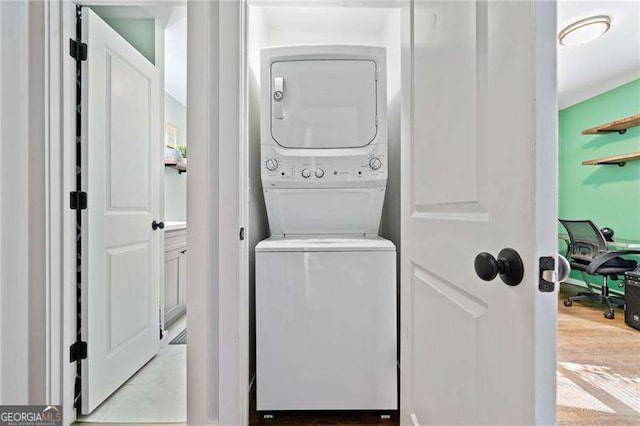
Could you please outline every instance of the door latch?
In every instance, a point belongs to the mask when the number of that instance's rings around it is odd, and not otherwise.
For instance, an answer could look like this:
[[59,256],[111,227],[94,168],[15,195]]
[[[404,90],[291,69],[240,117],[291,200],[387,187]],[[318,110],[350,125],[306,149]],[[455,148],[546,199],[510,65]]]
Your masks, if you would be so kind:
[[571,266],[565,257],[559,254],[557,256],[557,269],[556,266],[556,262],[554,258],[550,256],[544,257],[540,257],[539,264],[539,290],[542,292],[553,292],[555,289],[555,281],[562,282],[568,278],[571,271]]
[[539,258],[539,291],[544,292],[553,292],[555,288],[556,275],[555,268],[555,259],[550,256],[544,256]]

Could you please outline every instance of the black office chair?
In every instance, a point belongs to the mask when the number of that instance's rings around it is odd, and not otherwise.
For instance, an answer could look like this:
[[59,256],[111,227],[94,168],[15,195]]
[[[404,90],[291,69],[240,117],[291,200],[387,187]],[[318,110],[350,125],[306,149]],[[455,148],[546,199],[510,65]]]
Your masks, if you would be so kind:
[[[560,220],[560,223],[564,226],[568,233],[570,241],[567,254],[572,270],[580,271],[590,292],[581,292],[576,296],[570,297],[564,302],[565,306],[570,307],[574,301],[599,301],[605,303],[608,309],[604,316],[608,319],[614,319],[614,310],[612,306],[612,302],[620,307],[624,307],[624,298],[609,295],[608,278],[617,280],[619,275],[624,275],[625,272],[633,270],[637,265],[636,261],[622,258],[621,255],[640,254],[639,250],[624,250],[620,251],[608,250],[606,240],[602,233],[591,220]],[[603,284],[599,294],[595,291],[595,287],[589,282],[587,274],[602,276]]]

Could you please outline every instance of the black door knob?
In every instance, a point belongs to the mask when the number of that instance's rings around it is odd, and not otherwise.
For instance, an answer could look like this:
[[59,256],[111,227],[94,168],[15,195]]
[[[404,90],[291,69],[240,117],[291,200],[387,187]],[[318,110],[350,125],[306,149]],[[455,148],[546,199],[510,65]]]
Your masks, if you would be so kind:
[[524,268],[522,260],[518,253],[514,249],[508,248],[504,248],[498,255],[497,259],[487,252],[483,252],[477,255],[474,262],[474,268],[479,278],[486,281],[491,281],[499,275],[503,282],[511,286],[516,286],[522,281],[524,273]]
[[157,230],[159,227],[159,229],[163,229],[165,225],[164,224],[162,221],[158,222],[154,220],[151,225],[153,230]]

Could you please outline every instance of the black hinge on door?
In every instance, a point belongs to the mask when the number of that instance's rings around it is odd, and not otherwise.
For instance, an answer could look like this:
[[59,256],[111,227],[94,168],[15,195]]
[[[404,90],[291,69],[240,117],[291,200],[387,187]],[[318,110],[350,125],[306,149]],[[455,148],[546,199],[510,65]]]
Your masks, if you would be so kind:
[[70,347],[70,362],[74,362],[83,359],[87,359],[87,343],[83,341],[75,341]]
[[239,233],[239,238],[241,241],[244,240],[245,236],[245,228],[243,227],[241,227]]
[[78,209],[82,210],[87,209],[87,193],[83,191],[71,191],[70,194],[70,209],[74,210],[78,210]]
[[87,44],[78,41],[74,39],[70,39],[70,56],[77,60],[83,61],[87,59]]

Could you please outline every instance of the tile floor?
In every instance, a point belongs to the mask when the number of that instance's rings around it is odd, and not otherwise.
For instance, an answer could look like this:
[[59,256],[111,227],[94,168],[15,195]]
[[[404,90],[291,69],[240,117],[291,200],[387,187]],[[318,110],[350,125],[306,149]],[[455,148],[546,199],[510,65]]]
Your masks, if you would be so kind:
[[170,341],[186,327],[186,315],[170,326],[167,337],[162,341],[159,353],[95,410],[90,415],[79,418],[77,422],[108,423],[186,423],[186,345],[168,345]]

